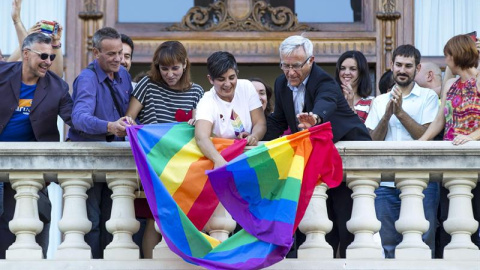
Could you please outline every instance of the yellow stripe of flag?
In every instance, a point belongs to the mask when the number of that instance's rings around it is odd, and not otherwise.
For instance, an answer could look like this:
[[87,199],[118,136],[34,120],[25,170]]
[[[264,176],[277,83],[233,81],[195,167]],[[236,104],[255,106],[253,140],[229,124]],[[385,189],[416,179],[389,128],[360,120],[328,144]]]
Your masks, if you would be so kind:
[[159,176],[165,186],[170,194],[173,195],[181,185],[185,177],[192,162],[199,160],[203,155],[197,145],[196,146],[195,138],[191,138],[193,139],[183,146],[181,150],[176,153],[169,161],[161,175]]

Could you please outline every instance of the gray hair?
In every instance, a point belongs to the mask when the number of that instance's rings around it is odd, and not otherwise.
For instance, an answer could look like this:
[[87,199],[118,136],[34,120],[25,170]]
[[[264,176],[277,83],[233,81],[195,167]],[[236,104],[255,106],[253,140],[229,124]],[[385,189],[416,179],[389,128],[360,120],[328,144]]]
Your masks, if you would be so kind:
[[121,37],[117,30],[113,28],[109,27],[103,27],[95,32],[92,39],[92,43],[93,47],[99,50],[101,50],[101,42],[105,39],[121,39]]
[[52,40],[51,37],[42,33],[31,33],[33,34],[29,34],[24,40],[22,44],[22,50],[26,49],[27,48],[31,48],[31,46],[35,43],[51,44]]
[[311,57],[313,54],[313,45],[311,41],[307,38],[298,35],[294,35],[287,38],[282,42],[279,48],[279,52],[281,56],[287,56],[291,54],[295,50],[299,47],[302,46],[306,53],[306,57]]

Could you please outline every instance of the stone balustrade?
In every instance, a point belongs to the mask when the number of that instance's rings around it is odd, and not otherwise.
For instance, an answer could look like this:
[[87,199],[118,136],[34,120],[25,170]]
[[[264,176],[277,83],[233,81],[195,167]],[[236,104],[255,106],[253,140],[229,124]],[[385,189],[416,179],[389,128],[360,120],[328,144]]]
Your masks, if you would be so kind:
[[[356,236],[347,250],[347,259],[333,259],[333,249],[324,239],[332,228],[332,222],[328,218],[326,209],[327,187],[323,184],[317,186],[306,213],[298,228],[306,234],[306,240],[298,251],[298,259],[287,259],[271,267],[271,269],[319,269],[324,268],[377,269],[421,268],[426,269],[480,269],[480,252],[469,237],[478,229],[478,220],[474,220],[472,206],[472,190],[478,183],[480,168],[480,142],[471,142],[463,146],[454,146],[447,142],[415,142],[341,142],[336,145],[343,159],[345,180],[348,186],[353,192],[353,210],[346,228]],[[107,143],[4,143],[0,144],[0,181],[10,182],[16,193],[15,197],[16,203],[15,216],[9,225],[17,240],[7,250],[5,260],[0,260],[0,269],[61,269],[65,268],[124,269],[198,269],[198,267],[184,263],[162,243],[155,247],[152,260],[139,260],[139,248],[132,240],[132,235],[140,228],[133,209],[134,192],[137,186],[136,169],[128,143],[119,142]],[[452,239],[445,249],[444,259],[430,259],[430,250],[420,236],[429,227],[423,212],[422,193],[429,181],[441,182],[449,191],[449,217],[443,224]],[[94,181],[105,181],[113,192],[112,198],[113,202],[111,218],[105,225],[113,236],[113,240],[104,251],[105,260],[91,260],[90,247],[84,242],[84,236],[92,227],[86,213],[86,191],[92,186]],[[396,250],[396,259],[382,259],[382,247],[374,239],[374,234],[379,231],[381,225],[376,216],[374,204],[375,190],[381,181],[394,181],[401,192],[401,206],[400,217],[396,224],[397,231],[403,235],[403,240]],[[52,260],[43,259],[41,248],[35,241],[35,237],[44,227],[39,218],[37,206],[38,192],[46,182],[58,182],[63,189],[64,207],[59,227],[64,237]],[[220,204],[205,229],[217,238],[225,239],[236,224]]]

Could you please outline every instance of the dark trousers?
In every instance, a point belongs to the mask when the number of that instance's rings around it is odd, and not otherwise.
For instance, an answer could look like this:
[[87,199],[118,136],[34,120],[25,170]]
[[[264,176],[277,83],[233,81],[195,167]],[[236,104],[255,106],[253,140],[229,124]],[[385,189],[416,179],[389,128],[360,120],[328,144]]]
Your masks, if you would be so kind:
[[91,248],[93,259],[99,259],[103,258],[103,252],[106,246],[112,241],[113,237],[106,229],[105,224],[110,218],[112,207],[112,200],[111,198],[112,192],[108,187],[106,183],[94,183],[94,186],[87,191],[88,198],[87,201],[87,214],[88,218],[92,223],[92,228],[90,232],[85,235],[85,241]]
[[[443,258],[443,252],[445,247],[451,240],[451,236],[444,230],[443,223],[448,217],[449,200],[447,196],[449,191],[443,185],[440,190],[440,204],[438,212],[438,217],[440,224],[440,226],[437,232],[436,251],[435,258]],[[474,219],[480,223],[480,181],[472,191],[473,196],[472,201],[473,213]],[[472,242],[480,248],[480,235],[479,237],[480,229],[480,225],[476,232],[471,236]]]
[[[3,214],[0,215],[0,259],[5,259],[6,249],[15,242],[15,235],[9,230],[8,223],[13,219],[15,208],[16,202],[14,198],[15,192],[8,183],[4,183],[3,210]],[[43,254],[45,258],[47,252],[49,241],[49,236],[50,220],[44,220],[43,218],[44,226],[42,232],[36,236],[36,240],[42,248]],[[44,196],[40,196],[39,200],[48,200],[48,197]],[[41,203],[49,204],[49,200]],[[42,192],[46,193],[46,186]]]
[[351,197],[352,193],[352,190],[348,188],[343,181],[340,186],[327,191],[328,198],[327,201],[327,210],[329,219],[333,222],[333,227],[331,232],[326,235],[326,241],[333,247],[334,257],[345,258],[346,256],[346,249],[354,239],[354,235],[347,230],[346,223],[350,219],[353,205],[353,201]]

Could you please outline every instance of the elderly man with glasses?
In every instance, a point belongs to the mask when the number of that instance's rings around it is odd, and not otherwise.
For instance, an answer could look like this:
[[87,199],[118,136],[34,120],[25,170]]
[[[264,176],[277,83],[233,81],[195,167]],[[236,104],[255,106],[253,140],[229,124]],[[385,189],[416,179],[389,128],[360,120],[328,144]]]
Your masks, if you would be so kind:
[[[280,67],[284,73],[276,79],[274,87],[275,97],[274,111],[267,119],[267,131],[263,140],[269,140],[280,137],[288,127],[294,133],[302,129],[326,122],[331,122],[334,143],[342,140],[349,141],[364,141],[371,140],[368,130],[349,106],[343,95],[340,87],[335,80],[316,64],[313,52],[313,43],[305,37],[296,35],[289,37],[282,42],[279,49],[280,55]],[[327,235],[327,240],[332,246],[335,254],[339,251],[340,257],[345,257],[345,249],[353,240],[353,235],[346,230],[346,223],[350,218],[352,205],[351,192],[344,183],[338,187],[328,190],[329,198],[327,202],[329,217],[333,222],[334,226],[332,232]]]
[[[40,33],[32,33],[25,38],[22,45],[23,62],[0,62],[0,141],[60,141],[60,136],[57,126],[57,116],[61,117],[68,125],[72,126],[71,116],[73,104],[71,97],[68,91],[68,84],[55,74],[49,70],[55,58],[53,51],[51,37]],[[6,184],[2,200],[2,193],[0,189],[0,210],[4,207],[4,212],[0,214],[0,258],[5,258],[5,249],[14,242],[15,236],[9,231],[8,222],[13,218],[15,203],[13,196],[15,192],[11,189],[10,185]],[[41,220],[45,223],[44,232],[41,233],[39,241],[45,253],[48,245],[49,203],[48,198],[40,193],[40,201],[46,202],[45,215],[42,215],[43,211],[39,211]],[[42,189],[41,193],[46,191]]]

